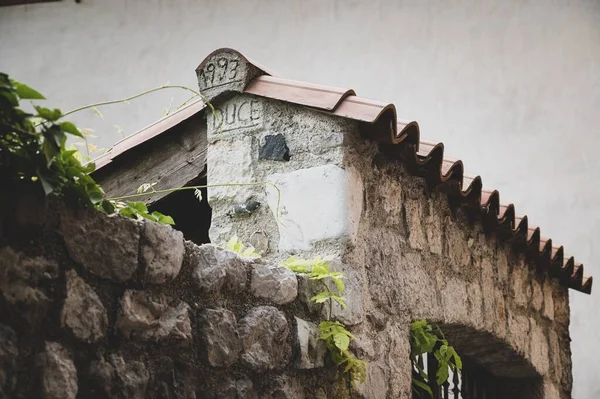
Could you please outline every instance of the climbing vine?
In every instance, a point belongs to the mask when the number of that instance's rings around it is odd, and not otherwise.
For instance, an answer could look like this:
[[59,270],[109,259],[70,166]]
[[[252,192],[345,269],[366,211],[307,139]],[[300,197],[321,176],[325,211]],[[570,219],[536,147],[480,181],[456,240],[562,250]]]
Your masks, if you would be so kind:
[[414,398],[434,398],[431,386],[434,381],[430,381],[427,373],[424,369],[422,360],[424,355],[431,353],[433,354],[437,362],[436,380],[434,385],[438,386],[444,383],[448,378],[450,369],[454,373],[462,371],[462,361],[460,357],[453,347],[448,343],[439,327],[430,325],[426,320],[418,320],[411,323],[410,337],[412,369],[412,387]]
[[[333,260],[333,256],[322,257],[318,256],[308,260],[291,256],[281,264],[297,274],[305,276],[310,280],[321,282],[324,290],[313,296],[310,301],[320,304],[329,303],[329,310],[327,319],[320,322],[319,327],[320,339],[324,341],[333,362],[338,366],[343,368],[343,372],[348,374],[352,382],[364,382],[366,377],[366,363],[353,355],[349,350],[350,340],[355,337],[338,321],[332,321],[333,302],[337,303],[343,308],[347,308],[346,300],[343,295],[345,287],[343,280],[347,277],[341,272],[332,271],[330,262]],[[335,287],[334,291],[327,282],[332,282]]]
[[[125,202],[114,199],[106,199],[102,189],[90,174],[95,170],[94,162],[82,163],[82,158],[75,148],[66,148],[67,136],[78,137],[87,141],[86,133],[71,122],[63,120],[66,116],[82,110],[98,106],[127,101],[155,91],[167,88],[183,88],[183,86],[162,86],[126,99],[89,105],[64,113],[60,110],[40,106],[36,102],[46,100],[42,94],[28,86],[12,79],[6,74],[0,72],[0,166],[2,182],[6,189],[21,184],[39,186],[46,195],[53,194],[64,197],[85,207],[93,207],[111,214],[117,212],[121,215],[137,219],[143,218],[166,224],[174,224],[173,218],[155,211],[150,213],[143,202]],[[28,113],[20,107],[21,100],[31,100],[35,113]]]

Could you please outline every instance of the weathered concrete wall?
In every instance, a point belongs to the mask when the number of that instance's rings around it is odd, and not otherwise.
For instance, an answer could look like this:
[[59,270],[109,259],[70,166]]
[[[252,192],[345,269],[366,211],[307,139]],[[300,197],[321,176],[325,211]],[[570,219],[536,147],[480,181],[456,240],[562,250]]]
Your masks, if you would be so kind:
[[[351,326],[357,338],[354,350],[369,363],[367,382],[357,389],[368,398],[408,398],[411,394],[409,327],[411,321],[424,318],[442,326],[451,342],[463,356],[483,367],[502,383],[498,396],[518,398],[569,398],[572,386],[569,332],[569,306],[567,289],[550,279],[493,236],[486,236],[478,223],[469,223],[460,211],[452,211],[443,193],[430,192],[419,179],[408,175],[399,162],[385,157],[376,144],[360,137],[354,124],[306,109],[246,95],[239,95],[216,104],[223,123],[221,130],[209,116],[208,184],[272,181],[279,189],[280,197],[272,187],[261,184],[248,188],[220,187],[209,189],[208,196],[213,212],[211,239],[218,241],[235,234],[251,242],[257,233],[267,244],[262,247],[266,259],[282,259],[293,253],[309,256],[334,254],[342,260],[334,266],[347,274],[348,309],[334,308],[333,317]],[[254,110],[252,123],[240,123],[228,115],[245,108]],[[251,212],[237,213],[232,210],[251,202],[269,204]],[[300,297],[307,298],[311,288],[301,284]]]
[[[364,294],[365,308],[387,321],[380,326],[367,316],[369,323],[359,328],[372,342],[379,343],[369,370],[372,381],[367,389],[377,393],[376,397],[385,397],[384,393],[410,397],[410,363],[406,354],[408,350],[407,329],[411,320],[424,318],[440,324],[451,342],[460,353],[485,368],[499,379],[542,376],[541,390],[536,397],[553,398],[570,398],[572,385],[569,332],[569,306],[567,289],[535,270],[534,266],[492,236],[486,236],[478,223],[470,223],[460,211],[452,211],[444,194],[429,190],[421,179],[409,176],[397,161],[388,159],[371,143],[356,137],[349,137],[346,165],[359,171],[364,187],[364,209],[358,230],[358,236],[343,261],[357,269],[365,282]],[[534,397],[532,393],[518,392],[507,397]]]
[[[236,234],[244,241],[259,245],[254,241],[256,237],[267,237],[269,253],[313,253],[317,244],[320,251],[339,251],[339,243],[351,235],[356,226],[352,201],[348,201],[348,190],[353,190],[343,166],[344,154],[342,144],[345,135],[356,130],[354,123],[279,102],[248,95],[239,95],[217,104],[217,124],[212,114],[208,115],[208,136],[209,146],[207,158],[208,184],[258,183],[252,186],[210,187],[207,195],[214,214],[210,234],[212,243],[221,243]],[[241,213],[233,210],[253,200],[262,205],[253,212]]]
[[213,246],[199,246],[184,240],[181,233],[167,226],[106,215],[96,211],[75,211],[53,202],[41,229],[26,241],[17,241],[5,236],[0,243],[0,398],[200,398],[331,398],[345,390],[335,369],[329,362],[322,342],[316,341],[314,318],[298,298],[298,280],[291,271],[266,262],[249,260]]

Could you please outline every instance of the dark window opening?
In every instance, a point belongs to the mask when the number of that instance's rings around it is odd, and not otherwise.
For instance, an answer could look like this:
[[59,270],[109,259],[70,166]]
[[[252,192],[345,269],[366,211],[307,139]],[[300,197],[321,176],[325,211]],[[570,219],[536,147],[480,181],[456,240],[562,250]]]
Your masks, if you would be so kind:
[[[541,387],[541,379],[535,377],[509,378],[496,376],[486,369],[468,357],[462,356],[463,366],[461,373],[457,373],[450,370],[448,379],[438,387],[436,380],[436,373],[438,369],[438,363],[434,356],[430,354],[423,357],[422,364],[427,372],[430,383],[429,386],[433,394],[432,399],[499,399],[503,398],[520,399],[529,399],[542,398]],[[414,399],[419,397],[414,395]]]
[[[455,349],[462,359],[463,368],[460,374],[449,371],[448,379],[438,387],[436,382],[437,362],[433,355],[424,355],[419,361],[420,365],[428,373],[429,386],[433,393],[433,399],[539,399],[543,398],[542,379],[529,362],[512,348],[504,341],[487,332],[456,324],[440,324],[439,326],[448,341]],[[413,398],[418,399],[417,394],[413,392]]]
[[[208,243],[210,242],[208,233],[210,227],[212,211],[207,201],[207,190],[204,188],[199,190],[202,192],[202,201],[199,201],[194,194],[194,190],[183,190],[174,192],[164,197],[149,206],[151,211],[158,211],[173,218],[175,222],[174,228],[180,231],[184,234],[184,238],[193,242],[199,245]],[[202,185],[207,185],[206,173],[202,173],[200,176],[186,184],[186,187]]]

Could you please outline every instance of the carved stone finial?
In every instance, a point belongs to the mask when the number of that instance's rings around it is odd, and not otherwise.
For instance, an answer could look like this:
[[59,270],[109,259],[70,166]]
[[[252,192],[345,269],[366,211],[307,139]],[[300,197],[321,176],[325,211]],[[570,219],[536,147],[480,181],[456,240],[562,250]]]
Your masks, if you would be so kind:
[[215,51],[205,58],[196,70],[200,92],[210,101],[222,94],[228,92],[242,92],[248,83],[255,77],[264,73],[264,72],[254,65],[245,57],[234,49],[223,48]]

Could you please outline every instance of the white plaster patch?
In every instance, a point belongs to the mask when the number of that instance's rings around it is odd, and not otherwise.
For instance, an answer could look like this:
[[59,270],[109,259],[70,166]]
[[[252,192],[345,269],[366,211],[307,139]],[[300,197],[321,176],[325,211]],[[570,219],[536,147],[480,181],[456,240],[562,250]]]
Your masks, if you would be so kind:
[[[266,179],[279,188],[281,195],[279,207],[279,230],[280,236],[279,251],[307,251],[312,249],[314,243],[322,240],[346,237],[351,238],[355,235],[362,207],[362,197],[363,187],[357,172],[347,171],[335,165],[325,165],[286,173],[272,174]],[[277,192],[273,187],[267,186],[267,201],[271,210],[275,215],[277,206]]]

